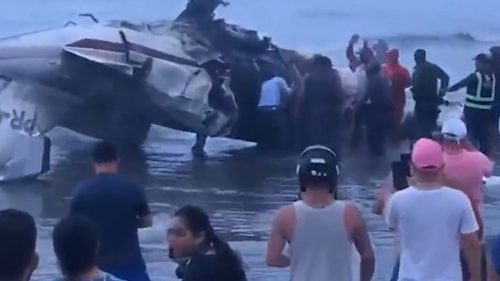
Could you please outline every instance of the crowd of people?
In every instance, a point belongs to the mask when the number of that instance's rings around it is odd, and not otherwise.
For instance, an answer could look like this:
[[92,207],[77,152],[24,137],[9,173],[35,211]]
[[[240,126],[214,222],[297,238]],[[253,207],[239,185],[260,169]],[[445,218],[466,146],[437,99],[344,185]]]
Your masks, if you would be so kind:
[[[397,251],[392,280],[448,280],[500,280],[500,237],[489,250],[483,247],[482,190],[483,178],[491,176],[494,164],[490,159],[498,130],[500,104],[495,94],[500,50],[492,49],[492,56],[481,54],[475,57],[476,71],[450,88],[448,75],[438,66],[426,60],[426,52],[421,49],[415,51],[415,67],[412,76],[399,62],[399,52],[381,41],[371,49],[366,42],[358,57],[352,49],[359,37],[354,35],[346,51],[351,67],[364,86],[355,113],[354,138],[366,126],[368,145],[374,154],[383,156],[389,135],[399,139],[405,103],[405,89],[410,86],[415,100],[415,140],[408,164],[411,168],[407,186],[397,188],[389,183],[381,188],[373,207],[373,212],[384,217],[389,230],[395,234]],[[296,111],[300,120],[297,131],[304,149],[298,158],[297,171],[299,197],[297,201],[278,210],[273,220],[266,255],[266,262],[269,267],[290,268],[290,281],[351,281],[357,270],[361,281],[372,281],[376,261],[371,240],[362,215],[354,203],[338,199],[340,170],[339,163],[342,92],[340,79],[329,58],[319,55],[314,57],[312,66],[302,82],[299,70],[294,69],[295,83],[290,87],[284,78],[269,73],[262,87],[264,91],[258,106],[263,119],[281,109],[282,97],[296,96],[301,101]],[[80,184],[71,203],[69,214],[58,222],[53,231],[52,240],[61,274],[60,281],[150,281],[140,247],[138,229],[152,227],[153,217],[143,187],[118,174],[119,156],[115,147],[107,142],[98,142],[93,151],[95,177]],[[241,256],[216,234],[207,213],[195,206],[184,206],[175,212],[166,233],[169,257],[179,265],[175,273],[182,281],[243,281],[247,279]],[[25,212],[9,209],[0,211],[0,281],[28,281],[37,267],[39,258],[36,252],[37,229],[33,218]],[[460,119],[446,120],[439,134],[435,134],[436,122],[443,96],[464,87],[468,88],[464,109],[465,122]],[[360,255],[358,269],[353,268],[352,259],[354,249]]]
[[[322,144],[340,153],[341,130],[349,123],[354,123],[350,141],[352,150],[358,148],[366,134],[366,142],[371,152],[376,156],[384,156],[387,141],[391,140],[396,143],[404,139],[416,140],[422,137],[430,137],[437,128],[437,121],[440,111],[439,107],[445,103],[445,95],[467,87],[464,116],[471,140],[481,151],[489,156],[493,155],[498,137],[498,120],[500,116],[500,95],[495,95],[498,88],[496,81],[500,68],[500,48],[492,47],[489,54],[480,54],[475,57],[476,68],[473,73],[454,85],[449,86],[450,79],[447,73],[439,66],[428,61],[426,51],[422,49],[416,50],[414,54],[415,65],[411,74],[399,61],[399,49],[390,49],[387,43],[380,39],[372,48],[366,40],[358,53],[353,49],[360,39],[360,35],[353,35],[346,50],[346,54],[351,71],[355,74],[358,86],[356,99],[346,101],[345,93],[338,71],[332,67],[332,60],[322,55],[315,55],[307,65],[296,68],[293,64],[289,66],[291,74],[288,85],[284,78],[267,72],[264,76],[258,109],[260,113],[259,126],[269,129],[261,129],[262,138],[281,144],[284,134],[288,140],[293,139],[285,132],[291,128],[301,150],[311,144]],[[412,117],[405,123],[403,119],[406,102],[406,88],[411,90],[415,104]],[[345,112],[346,102],[351,103]],[[351,114],[355,122],[349,122]]]
[[[389,230],[395,233],[397,254],[392,280],[485,280],[500,281],[500,236],[489,250],[483,249],[482,190],[483,178],[492,175],[493,163],[469,142],[467,127],[461,119],[450,119],[445,122],[439,135],[434,135],[433,139],[421,138],[414,144],[410,161],[409,186],[397,190],[389,183],[381,188],[373,207],[373,213],[384,216]],[[339,158],[333,150],[321,145],[313,145],[306,148],[298,157],[297,170],[299,197],[297,201],[278,210],[272,222],[265,263],[271,267],[290,268],[290,280],[351,281],[359,270],[359,281],[372,280],[376,263],[373,246],[363,217],[354,203],[337,198],[340,173]],[[118,174],[119,158],[115,146],[100,141],[94,148],[93,156],[96,176],[80,184],[72,200],[69,214],[57,223],[52,234],[53,246],[61,273],[60,281],[150,281],[139,243],[138,229],[152,226],[153,220],[144,191],[139,185]],[[207,213],[195,206],[184,206],[174,213],[166,234],[169,257],[179,265],[175,273],[182,281],[243,281],[247,279],[241,256],[216,234]],[[28,281],[38,264],[39,258],[36,252],[37,229],[33,218],[27,213],[12,209],[0,210],[0,281]],[[353,267],[353,254],[356,250],[360,256],[358,268]],[[489,270],[484,266],[488,260]]]

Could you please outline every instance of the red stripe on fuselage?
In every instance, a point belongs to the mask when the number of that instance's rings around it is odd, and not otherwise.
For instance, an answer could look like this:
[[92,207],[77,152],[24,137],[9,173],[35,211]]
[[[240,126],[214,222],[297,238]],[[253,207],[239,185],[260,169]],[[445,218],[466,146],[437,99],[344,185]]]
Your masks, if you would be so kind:
[[[193,60],[188,59],[169,54],[138,44],[133,43],[129,43],[129,51],[134,51],[150,57],[175,63],[185,65],[196,67],[200,66]],[[71,47],[85,48],[125,53],[126,51],[124,44],[94,39],[87,39],[87,38],[65,45]]]

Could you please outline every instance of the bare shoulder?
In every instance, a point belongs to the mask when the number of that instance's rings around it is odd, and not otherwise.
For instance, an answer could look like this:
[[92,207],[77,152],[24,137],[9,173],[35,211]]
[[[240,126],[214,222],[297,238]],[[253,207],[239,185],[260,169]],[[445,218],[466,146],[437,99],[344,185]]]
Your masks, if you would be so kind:
[[282,223],[289,220],[293,216],[294,212],[294,208],[293,204],[289,204],[278,209],[275,214],[274,217],[274,222],[277,223]]
[[345,212],[350,215],[359,215],[359,213],[360,213],[358,208],[353,202],[349,201],[344,201],[345,207]]
[[353,202],[346,201],[344,202],[345,206],[345,221],[347,225],[351,228],[361,224],[363,223],[363,219],[360,212],[358,208]]

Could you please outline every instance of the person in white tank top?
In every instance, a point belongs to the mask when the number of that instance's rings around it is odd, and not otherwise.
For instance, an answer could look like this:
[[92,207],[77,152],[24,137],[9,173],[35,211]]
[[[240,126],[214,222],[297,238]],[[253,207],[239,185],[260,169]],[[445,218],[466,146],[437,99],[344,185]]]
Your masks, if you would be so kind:
[[[360,281],[369,281],[373,278],[375,260],[372,245],[366,229],[364,221],[355,205],[348,202],[336,200],[337,181],[339,174],[337,157],[334,152],[324,146],[311,146],[304,151],[299,158],[297,171],[301,188],[301,200],[280,209],[275,216],[268,245],[266,262],[268,266],[282,268],[290,266],[290,281],[354,281],[351,257],[354,244],[360,256],[359,275]],[[288,243],[290,256],[286,256],[283,252]]]

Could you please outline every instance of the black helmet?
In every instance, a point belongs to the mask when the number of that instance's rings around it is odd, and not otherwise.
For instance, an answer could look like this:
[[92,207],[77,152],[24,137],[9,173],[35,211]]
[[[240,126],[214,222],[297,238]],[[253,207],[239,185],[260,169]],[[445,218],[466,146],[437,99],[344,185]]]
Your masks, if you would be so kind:
[[301,191],[305,191],[305,187],[310,184],[318,183],[319,184],[327,184],[330,188],[331,193],[336,186],[340,172],[337,155],[330,149],[324,146],[319,145],[315,145],[307,148],[301,153],[298,159],[297,170]]

